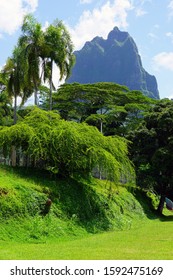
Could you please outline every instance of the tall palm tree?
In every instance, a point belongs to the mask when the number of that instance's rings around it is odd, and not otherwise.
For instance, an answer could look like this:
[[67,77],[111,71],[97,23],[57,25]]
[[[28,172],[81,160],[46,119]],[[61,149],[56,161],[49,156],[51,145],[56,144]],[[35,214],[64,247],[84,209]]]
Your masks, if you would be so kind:
[[53,67],[54,63],[59,69],[60,74],[59,81],[62,81],[62,79],[66,79],[69,77],[71,68],[74,64],[73,45],[69,34],[66,28],[62,22],[57,20],[55,22],[46,29],[44,38],[45,38],[44,46],[43,51],[43,55],[42,57],[44,61],[44,76],[45,80],[48,80],[50,86],[49,101],[49,109],[52,110],[52,91],[54,87],[53,80]]
[[30,14],[29,14],[24,17],[24,19],[22,27],[22,31],[23,33],[19,39],[19,44],[24,50],[25,48],[25,62],[28,69],[27,68],[27,73],[26,77],[27,81],[27,87],[29,90],[24,92],[26,93],[23,96],[23,103],[32,93],[32,88],[34,92],[34,104],[38,106],[38,89],[41,83],[40,75],[41,55],[40,57],[42,47],[44,40],[44,38],[41,24],[37,22],[35,18]]
[[11,108],[12,110],[12,98],[10,97],[9,96],[6,89],[7,89],[7,81],[5,80],[5,76],[4,78],[1,71],[0,74],[0,124],[1,126],[4,122],[4,118],[8,118],[7,119],[11,117],[12,113]]
[[[17,122],[17,97],[22,96],[23,89],[25,88],[25,69],[23,57],[23,48],[22,50],[19,46],[14,49],[12,57],[8,58],[6,63],[2,70],[2,75],[3,77],[6,81],[6,90],[8,94],[9,97],[14,99],[14,106],[13,123],[16,124]],[[13,145],[11,148],[11,160],[12,166],[16,166],[16,147]]]
[[22,97],[22,93],[25,86],[25,79],[24,81],[25,75],[25,69],[24,65],[23,54],[22,56],[23,50],[19,47],[15,47],[12,57],[8,58],[5,65],[2,70],[2,75],[6,81],[6,90],[8,94],[9,97],[14,99],[14,117],[13,115],[14,120],[14,124],[16,124],[17,120],[17,97]]

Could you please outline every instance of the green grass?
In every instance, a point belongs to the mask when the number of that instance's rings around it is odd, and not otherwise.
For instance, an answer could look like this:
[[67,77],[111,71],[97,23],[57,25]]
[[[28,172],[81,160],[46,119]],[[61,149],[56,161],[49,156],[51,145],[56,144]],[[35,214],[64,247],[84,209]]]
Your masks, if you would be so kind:
[[[77,179],[50,178],[49,174],[43,174],[34,170],[15,169],[4,167],[0,167],[0,259],[28,259],[32,260],[55,259],[143,259],[173,259],[172,241],[173,223],[173,216],[167,217],[172,213],[165,210],[166,217],[161,219],[157,218],[151,209],[151,194],[149,196],[132,186],[125,187],[115,185],[104,181]],[[48,197],[52,199],[52,206],[49,214],[44,216],[42,212],[45,202]]]
[[47,259],[52,260],[62,260],[66,259],[71,260],[117,260],[121,259],[130,260],[142,259],[157,260],[172,260],[173,258],[172,238],[173,226],[172,222],[168,221],[153,220],[149,220],[137,228],[129,230],[117,231],[102,233],[80,238],[75,240],[54,240],[41,244],[30,244],[6,243],[0,242],[0,259],[16,259],[23,260],[21,259],[34,260],[43,260]]

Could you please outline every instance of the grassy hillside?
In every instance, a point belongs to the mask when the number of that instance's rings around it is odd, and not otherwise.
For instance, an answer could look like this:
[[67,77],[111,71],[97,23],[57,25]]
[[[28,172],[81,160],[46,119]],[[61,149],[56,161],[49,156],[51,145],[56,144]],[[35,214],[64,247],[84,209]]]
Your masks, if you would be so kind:
[[[68,179],[58,178],[60,179],[50,178],[49,174],[37,172],[31,170],[6,168],[1,165],[0,172],[0,220],[1,224],[0,231],[0,240],[5,241],[40,242],[44,242],[51,239],[73,239],[90,234],[113,230],[129,229],[138,226],[139,221],[141,222],[145,220],[147,215],[152,215],[142,195],[133,189],[128,191],[129,188],[114,185],[107,182],[94,179],[90,181],[80,179]],[[45,215],[44,211],[46,202],[49,197],[53,201],[49,213]],[[138,195],[138,200],[134,197]]]

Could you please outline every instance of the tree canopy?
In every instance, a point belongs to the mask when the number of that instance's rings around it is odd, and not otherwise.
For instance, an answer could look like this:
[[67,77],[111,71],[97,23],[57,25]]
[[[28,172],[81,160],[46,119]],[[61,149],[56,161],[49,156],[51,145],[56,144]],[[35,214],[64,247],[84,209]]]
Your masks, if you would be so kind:
[[129,128],[134,129],[136,125],[140,120],[144,112],[148,110],[150,104],[154,103],[155,101],[145,96],[140,91],[130,91],[127,87],[113,83],[99,82],[101,83],[89,84],[80,84],[76,83],[72,84],[63,84],[53,96],[53,108],[59,110],[61,117],[67,120],[74,120],[78,122],[85,122],[96,127],[105,135],[117,135],[124,136]]
[[22,32],[21,36],[19,38],[18,42],[18,46],[19,46],[23,49],[25,61],[25,66],[27,69],[25,76],[26,76],[27,85],[26,86],[30,89],[32,89],[27,92],[27,94],[23,95],[23,104],[32,94],[34,90],[34,104],[37,105],[38,103],[38,90],[41,83],[40,71],[41,65],[41,55],[43,47],[44,39],[44,33],[43,33],[41,24],[37,22],[33,15],[29,14],[24,17],[23,23],[21,28]]
[[11,125],[12,123],[12,98],[8,95],[7,88],[7,81],[0,72],[0,125]]
[[44,44],[42,53],[42,57],[44,66],[44,78],[46,81],[47,79],[50,86],[49,99],[49,109],[52,110],[52,91],[54,87],[53,84],[53,69],[54,63],[59,69],[60,75],[59,80],[66,79],[69,77],[71,69],[75,61],[73,53],[73,45],[71,40],[70,35],[65,26],[61,21],[56,20],[54,23],[47,28],[44,34]]
[[136,168],[137,182],[141,187],[148,188],[152,189],[161,195],[161,200],[158,209],[159,212],[162,212],[165,196],[169,197],[173,199],[173,171],[172,167],[173,157],[173,104],[172,100],[162,100],[157,102],[155,106],[151,107],[150,112],[144,117],[144,121],[140,125],[135,131],[131,131],[129,138],[132,142],[131,155]]
[[127,141],[125,139],[118,137],[105,137],[95,128],[83,123],[79,124],[75,122],[69,122],[60,119],[59,115],[55,112],[46,112],[39,109],[33,109],[24,119],[24,120],[11,127],[5,127],[0,130],[0,142],[1,147],[4,151],[4,156],[7,156],[10,152],[10,148],[13,144],[18,148],[22,149],[22,152],[30,157],[30,159],[34,161],[36,165],[42,164],[42,167],[48,169],[66,176],[77,174],[89,175],[94,169],[100,170],[105,178],[118,181],[122,178],[134,178],[134,174],[132,165],[128,157]]

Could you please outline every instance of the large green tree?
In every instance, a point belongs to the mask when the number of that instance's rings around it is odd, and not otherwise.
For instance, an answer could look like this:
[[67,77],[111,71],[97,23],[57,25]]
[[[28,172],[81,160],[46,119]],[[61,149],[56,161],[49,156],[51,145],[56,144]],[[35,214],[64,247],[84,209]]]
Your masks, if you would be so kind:
[[141,118],[144,112],[148,110],[149,105],[155,101],[144,96],[141,92],[137,91],[130,91],[127,87],[113,83],[78,84],[77,82],[73,84],[65,84],[61,86],[57,93],[54,94],[53,99],[54,109],[58,110],[63,118],[67,120],[75,120],[78,122],[87,122],[88,124],[96,126],[104,135],[112,135],[117,134],[123,136],[127,134],[128,129],[134,129],[137,124]]
[[45,43],[43,51],[44,69],[44,79],[48,81],[50,86],[49,99],[49,109],[52,110],[52,93],[53,89],[55,89],[53,82],[53,73],[54,65],[58,66],[59,72],[59,78],[57,75],[56,79],[60,81],[62,81],[62,79],[66,79],[69,77],[71,69],[75,61],[73,51],[73,45],[71,40],[70,35],[62,21],[57,20],[47,28],[44,35]]
[[19,39],[19,44],[25,51],[25,61],[27,69],[27,72],[25,73],[26,77],[27,89],[29,90],[26,90],[24,95],[23,96],[23,104],[27,99],[27,98],[31,96],[34,90],[34,104],[38,106],[38,95],[39,87],[41,84],[41,63],[42,59],[41,58],[43,50],[44,40],[44,35],[41,24],[37,22],[33,15],[29,14],[24,17],[24,20],[22,26],[22,34]]
[[8,58],[1,72],[1,74],[5,82],[6,90],[6,92],[10,98],[14,100],[14,113],[13,117],[15,125],[17,121],[17,99],[18,97],[22,97],[22,95],[25,89],[25,63],[23,55],[23,49],[19,47],[15,47],[12,56]]
[[35,105],[38,105],[38,94],[40,86],[43,82],[48,82],[50,86],[49,97],[49,109],[52,110],[52,92],[54,88],[53,79],[53,74],[54,64],[58,67],[60,75],[56,77],[57,81],[68,78],[70,74],[70,71],[74,63],[73,46],[70,35],[65,26],[62,22],[57,20],[43,31],[41,24],[37,22],[33,15],[29,15],[31,14],[25,16],[22,27],[22,34],[19,39],[19,44],[25,51],[26,66],[28,68],[26,77],[27,79],[27,87],[28,89],[23,96],[23,103],[32,93],[32,88],[34,91],[34,101]]
[[67,176],[75,176],[76,174],[82,176],[90,176],[93,171],[101,170],[104,177],[110,180],[119,181],[123,179],[127,180],[134,179],[134,171],[131,163],[128,157],[127,141],[125,139],[118,137],[105,137],[95,128],[83,123],[79,124],[75,122],[70,122],[63,120],[61,120],[58,114],[54,112],[46,112],[37,108],[36,108],[19,123],[14,126],[0,130],[0,146],[5,152],[4,156],[7,156],[10,151],[10,148],[13,144],[20,148],[24,154],[30,157],[31,162],[34,162],[34,166],[42,166],[42,168],[51,170],[52,172]]
[[5,125],[9,125],[12,124],[12,98],[8,95],[7,88],[7,82],[5,78],[0,71],[0,124],[1,126]]
[[[22,97],[22,94],[25,90],[25,63],[23,57],[23,50],[20,46],[14,48],[13,55],[9,58],[8,58],[5,65],[2,70],[1,74],[3,78],[6,82],[6,91],[9,97],[13,99],[14,101],[14,107],[13,112],[14,110],[13,119],[14,126],[17,122],[17,99],[18,97]],[[11,162],[12,166],[16,166],[16,149],[15,145],[11,145]]]
[[165,198],[166,197],[173,199],[173,167],[172,169],[173,161],[173,104],[172,100],[161,100],[156,103],[151,109],[144,119],[140,126],[135,131],[131,132],[129,138],[132,142],[131,151],[131,156],[133,160],[136,170],[137,178],[137,182],[141,187],[145,188],[152,189],[160,195],[160,202],[158,206],[158,212],[162,214]]

